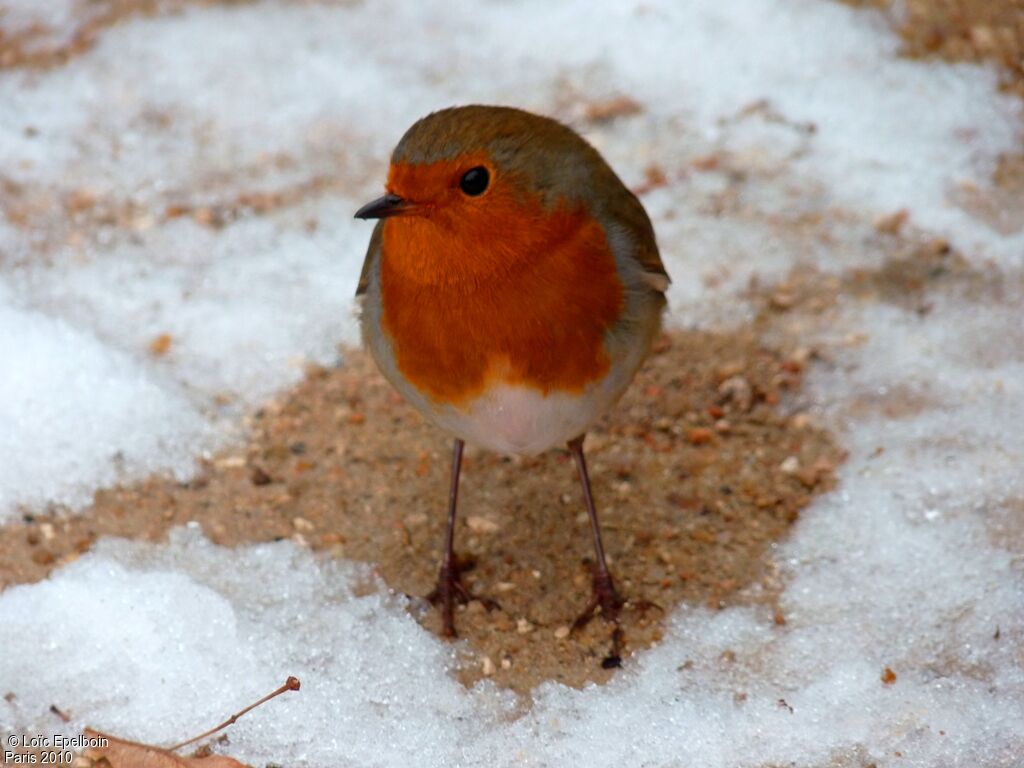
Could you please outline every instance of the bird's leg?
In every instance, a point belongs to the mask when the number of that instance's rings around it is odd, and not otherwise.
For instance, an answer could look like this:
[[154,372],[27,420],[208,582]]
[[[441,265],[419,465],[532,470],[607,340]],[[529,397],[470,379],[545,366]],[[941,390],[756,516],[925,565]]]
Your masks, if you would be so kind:
[[456,520],[458,490],[464,441],[456,438],[454,442],[445,547],[436,585],[427,598],[432,604],[440,606],[442,615],[442,631],[445,637],[456,637],[454,625],[454,609],[455,601],[464,604],[473,599],[480,599],[489,610],[499,606],[495,601],[484,598],[477,598],[468,591],[462,583],[459,563],[454,551],[454,535]]
[[624,602],[616,590],[606,562],[598,519],[592,496],[590,483],[583,451],[584,434],[568,442],[568,447],[574,459],[582,487],[584,499],[591,527],[596,559],[592,576],[592,599],[574,623],[574,628],[580,628],[589,622],[599,607],[604,620],[615,622]]

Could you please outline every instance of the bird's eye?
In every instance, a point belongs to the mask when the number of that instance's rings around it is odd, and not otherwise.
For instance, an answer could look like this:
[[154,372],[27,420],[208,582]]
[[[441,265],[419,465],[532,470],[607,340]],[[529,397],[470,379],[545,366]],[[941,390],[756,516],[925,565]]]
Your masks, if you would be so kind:
[[479,166],[470,169],[461,178],[459,186],[466,195],[473,196],[477,196],[483,193],[487,189],[489,182],[489,174],[486,168]]

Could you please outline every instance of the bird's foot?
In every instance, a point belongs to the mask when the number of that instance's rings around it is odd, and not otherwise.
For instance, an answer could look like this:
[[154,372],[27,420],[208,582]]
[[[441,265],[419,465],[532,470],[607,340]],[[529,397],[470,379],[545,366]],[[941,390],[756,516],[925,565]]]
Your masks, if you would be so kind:
[[642,613],[652,608],[663,612],[662,607],[648,600],[624,600],[616,589],[610,575],[600,573],[595,570],[592,583],[592,597],[583,612],[577,617],[572,626],[572,631],[576,631],[586,626],[599,612],[603,620],[613,625],[610,638],[611,644],[609,652],[602,658],[601,665],[604,669],[612,669],[620,667],[622,662],[622,655],[625,645],[625,634],[618,620],[624,606]]
[[469,591],[462,582],[461,576],[462,570],[469,570],[471,566],[460,565],[457,558],[453,558],[451,564],[443,564],[440,569],[436,586],[425,598],[433,605],[440,608],[442,620],[442,634],[446,637],[453,637],[457,635],[454,625],[454,608],[456,603],[463,604],[476,600],[483,604],[488,611],[501,607],[496,601],[490,598],[477,596]]
[[592,597],[582,613],[573,622],[572,629],[577,630],[587,625],[594,618],[599,608],[601,617],[608,622],[617,623],[619,614],[625,602],[616,589],[610,575],[606,572],[602,573],[595,570],[592,580]]
[[601,617],[607,622],[618,625],[621,612],[625,608],[642,614],[651,609],[664,613],[664,608],[657,603],[644,599],[623,599],[615,588],[610,576],[603,577],[596,573],[593,578],[592,597],[585,609],[573,622],[572,629],[577,630],[587,625],[597,614],[599,608]]

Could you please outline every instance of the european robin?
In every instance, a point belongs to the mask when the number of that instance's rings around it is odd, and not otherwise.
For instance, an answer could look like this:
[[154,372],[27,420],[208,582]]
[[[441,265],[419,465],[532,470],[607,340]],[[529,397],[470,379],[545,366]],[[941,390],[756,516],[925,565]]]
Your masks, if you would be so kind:
[[384,376],[420,413],[454,437],[446,539],[437,585],[429,599],[441,609],[444,634],[454,635],[453,607],[471,597],[462,583],[453,547],[460,466],[465,441],[503,454],[535,454],[565,443],[574,458],[591,527],[596,557],[592,575],[593,597],[577,621],[581,625],[599,610],[604,619],[615,622],[623,604],[607,567],[583,451],[585,431],[625,392],[659,330],[669,282],[646,210],[594,148],[568,127],[552,119],[513,108],[475,105],[444,109],[420,119],[404,135],[392,154],[385,195],[360,208],[355,217],[376,220],[357,289],[363,339]]

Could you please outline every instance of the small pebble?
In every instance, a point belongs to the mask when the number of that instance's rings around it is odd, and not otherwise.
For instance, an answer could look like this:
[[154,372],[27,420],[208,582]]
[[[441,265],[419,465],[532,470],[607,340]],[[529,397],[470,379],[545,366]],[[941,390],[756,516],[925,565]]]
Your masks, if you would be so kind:
[[795,429],[804,429],[811,425],[811,415],[805,412],[801,412],[794,415],[791,420],[791,426]]
[[45,549],[37,549],[32,552],[31,558],[37,565],[46,566],[53,564],[55,561],[54,555]]
[[798,458],[795,456],[788,456],[779,466],[780,471],[786,474],[796,474],[800,469],[800,464]]
[[480,516],[471,516],[467,517],[466,522],[471,531],[478,534],[489,534],[497,532],[500,528],[499,524],[487,518]]
[[695,446],[703,445],[711,441],[714,433],[709,429],[704,427],[698,427],[696,428],[692,428],[687,431],[687,439],[689,443]]
[[169,351],[172,345],[172,338],[170,334],[163,333],[152,339],[149,345],[150,352],[155,356],[163,356]]
[[790,309],[796,304],[797,298],[795,294],[791,291],[784,288],[773,292],[770,298],[770,304],[773,309],[782,311]]
[[806,347],[799,347],[790,355],[790,359],[801,364],[805,364],[810,359],[815,352],[811,349]]
[[731,402],[741,411],[747,411],[751,408],[753,400],[753,391],[751,386],[747,379],[739,375],[735,375],[728,378],[721,383],[718,388],[718,392],[724,402]]

